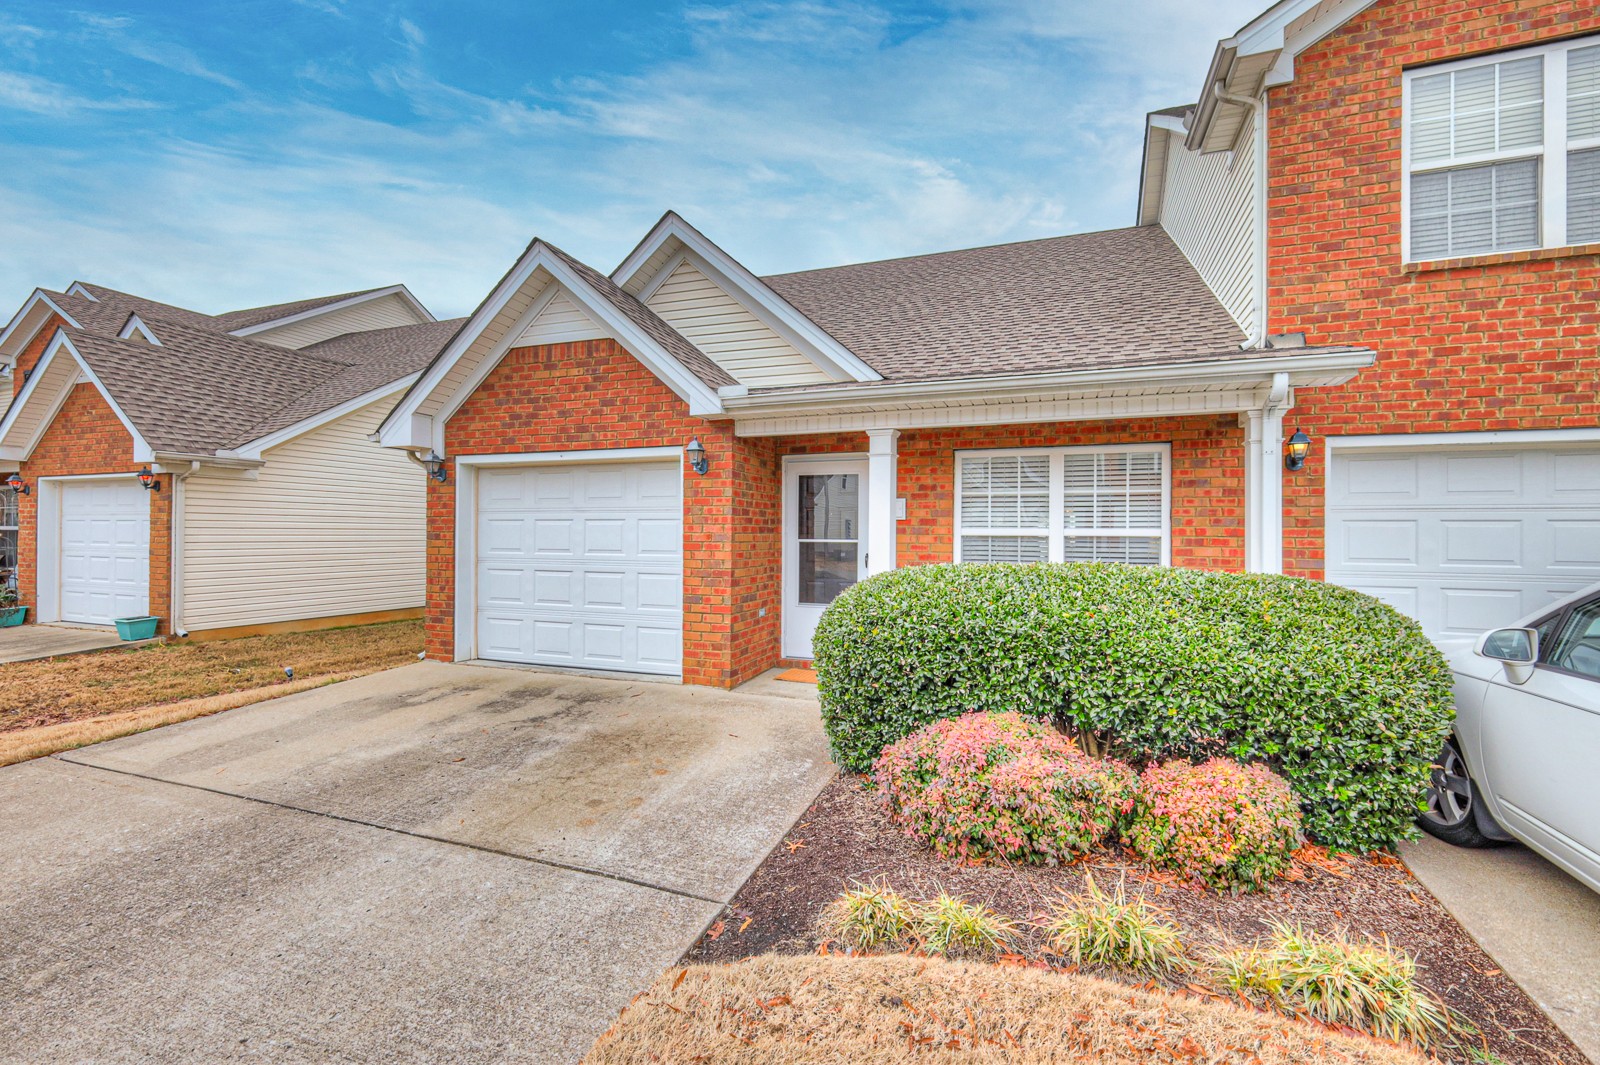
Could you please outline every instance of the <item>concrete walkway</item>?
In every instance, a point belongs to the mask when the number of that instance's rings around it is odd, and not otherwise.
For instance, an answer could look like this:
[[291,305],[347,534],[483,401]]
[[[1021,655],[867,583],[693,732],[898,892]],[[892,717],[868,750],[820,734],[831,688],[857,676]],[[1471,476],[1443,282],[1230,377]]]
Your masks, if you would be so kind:
[[152,641],[139,641],[132,643],[121,641],[115,629],[107,629],[51,625],[22,625],[0,629],[0,664],[35,660],[120,646],[134,646]]
[[812,690],[800,685],[761,695],[424,663],[0,770],[0,943],[0,1004],[7,1061],[574,1061],[637,992],[682,954],[832,775]]
[[1593,1061],[1600,1062],[1600,896],[1529,849],[1519,845],[1479,850],[1456,848],[1427,836],[1420,842],[1401,845],[1401,856],[1417,877],[1499,965]]

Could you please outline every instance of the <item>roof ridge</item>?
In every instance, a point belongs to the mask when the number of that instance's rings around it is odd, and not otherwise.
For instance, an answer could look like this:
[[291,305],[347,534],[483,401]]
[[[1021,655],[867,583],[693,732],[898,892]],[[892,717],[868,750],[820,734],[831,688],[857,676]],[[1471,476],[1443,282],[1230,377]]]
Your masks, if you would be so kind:
[[924,253],[833,265],[759,276],[763,282],[776,278],[786,278],[804,274],[816,274],[830,271],[933,259],[982,251],[1020,247],[1026,245],[1061,241],[1135,231],[1152,227],[1135,225],[1042,237],[1031,238]]

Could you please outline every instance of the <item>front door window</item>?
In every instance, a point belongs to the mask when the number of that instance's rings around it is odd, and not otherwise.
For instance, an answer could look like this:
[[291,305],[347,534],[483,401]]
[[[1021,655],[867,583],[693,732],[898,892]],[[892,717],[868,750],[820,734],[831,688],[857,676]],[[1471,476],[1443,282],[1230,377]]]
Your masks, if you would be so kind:
[[856,474],[808,474],[797,477],[798,602],[808,605],[826,605],[858,580],[860,547],[860,476]]

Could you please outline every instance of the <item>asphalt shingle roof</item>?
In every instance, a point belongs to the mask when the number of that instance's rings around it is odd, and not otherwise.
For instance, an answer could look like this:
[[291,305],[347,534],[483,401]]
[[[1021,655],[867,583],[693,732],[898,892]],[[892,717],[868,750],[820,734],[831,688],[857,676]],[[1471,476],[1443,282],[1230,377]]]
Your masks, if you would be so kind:
[[[95,285],[82,285],[95,299],[61,293],[46,293],[80,325],[65,332],[123,412],[154,450],[202,455],[231,450],[374,391],[421,370],[459,326],[461,321],[418,324],[343,335],[296,351],[229,334],[228,330],[262,311],[261,322],[349,298],[352,293],[214,317]],[[135,312],[161,343],[116,337]]]
[[216,321],[225,332],[247,328],[333,304],[380,290],[375,288],[290,302],[225,312],[214,317]]
[[1237,357],[1245,335],[1167,234],[1154,225],[978,248],[764,277],[767,285],[890,381],[1132,366]]

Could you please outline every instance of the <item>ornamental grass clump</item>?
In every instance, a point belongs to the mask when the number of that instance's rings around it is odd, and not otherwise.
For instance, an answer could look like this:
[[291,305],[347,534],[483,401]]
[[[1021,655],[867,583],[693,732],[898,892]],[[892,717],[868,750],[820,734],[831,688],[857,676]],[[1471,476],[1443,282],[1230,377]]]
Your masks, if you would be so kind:
[[1182,761],[1151,765],[1140,777],[1138,799],[1123,843],[1148,863],[1217,888],[1242,892],[1260,890],[1287,869],[1302,839],[1300,805],[1295,795],[1282,779],[1262,765],[1244,765],[1220,757],[1197,765]]
[[915,904],[891,888],[881,879],[870,883],[859,884],[842,893],[824,910],[821,925],[823,935],[856,950],[868,951],[883,948],[899,948],[912,935],[916,919]]
[[1238,993],[1254,1002],[1329,1023],[1359,1029],[1386,1039],[1427,1047],[1437,1043],[1452,1031],[1449,1009],[1417,984],[1415,959],[1385,943],[1351,940],[1306,929],[1283,921],[1273,923],[1268,943],[1218,953],[1211,958],[1213,978],[1220,988]]
[[942,892],[936,898],[918,904],[915,931],[924,949],[930,953],[942,955],[987,955],[1004,951],[1016,937],[1017,927],[1014,921],[980,904],[970,903]]
[[1089,758],[1069,739],[1051,727],[1010,713],[973,714],[933,723],[883,750],[873,772],[894,820],[945,856],[966,859],[988,858],[1029,863],[1066,862],[1097,847],[1118,828],[1131,809],[1138,778],[1122,762]]
[[1130,900],[1121,881],[1112,896],[1104,892],[1089,875],[1084,893],[1060,898],[1045,928],[1051,950],[1076,965],[1105,967],[1148,977],[1171,977],[1190,969],[1191,963],[1179,928],[1167,912],[1149,902],[1140,894]]
[[813,641],[823,718],[835,759],[847,772],[868,772],[885,747],[934,721],[973,712],[1005,711],[1103,737],[1137,760],[1205,759],[1221,753],[1245,761],[1270,761],[1302,800],[1307,832],[1321,845],[1352,852],[1383,848],[1411,835],[1436,755],[1450,731],[1454,710],[1450,667],[1416,622],[1371,596],[1324,582],[1283,576],[1113,564],[916,565],[874,575],[837,596],[822,616]]

